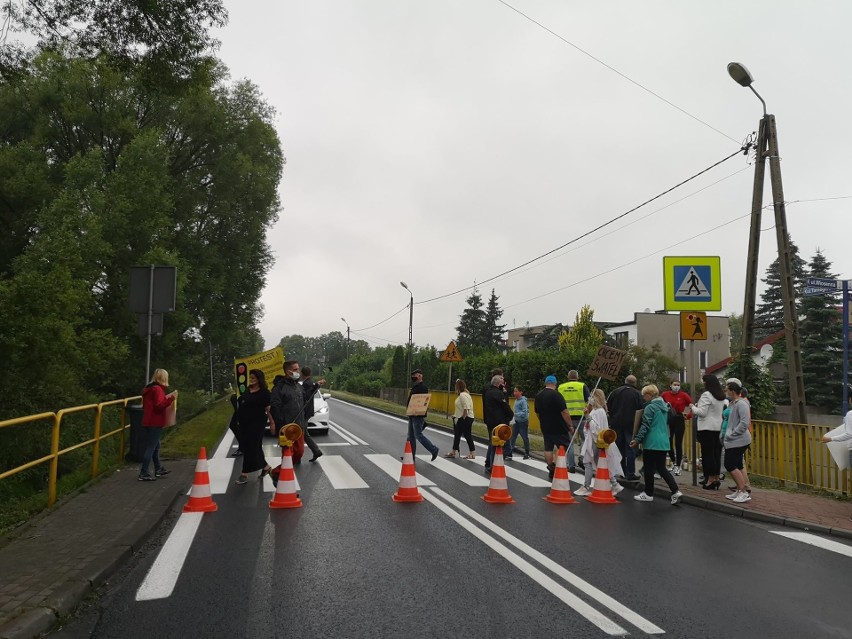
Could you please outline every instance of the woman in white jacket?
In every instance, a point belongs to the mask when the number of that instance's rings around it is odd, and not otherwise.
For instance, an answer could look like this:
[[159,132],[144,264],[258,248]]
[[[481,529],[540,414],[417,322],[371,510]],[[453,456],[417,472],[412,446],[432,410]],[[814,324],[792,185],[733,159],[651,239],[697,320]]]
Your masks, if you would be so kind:
[[[596,388],[590,397],[586,410],[588,414],[585,426],[584,439],[581,452],[585,467],[585,474],[584,485],[573,493],[578,496],[592,495],[591,485],[596,471],[598,458],[600,454],[600,450],[596,444],[600,432],[609,428],[607,413],[606,397],[602,390]],[[612,494],[615,495],[623,489],[610,470],[610,478],[612,489]],[[618,464],[620,473],[620,458]]]
[[718,490],[721,484],[719,477],[721,462],[721,442],[719,436],[722,424],[722,412],[724,408],[725,394],[718,379],[715,375],[709,374],[702,377],[705,388],[697,403],[689,407],[693,417],[697,419],[697,426],[698,440],[701,446],[702,465],[705,479],[702,483],[703,488],[709,490]]
[[842,425],[821,438],[821,441],[825,443],[832,442],[840,442],[847,441],[849,456],[849,468],[852,469],[852,409],[846,415]]

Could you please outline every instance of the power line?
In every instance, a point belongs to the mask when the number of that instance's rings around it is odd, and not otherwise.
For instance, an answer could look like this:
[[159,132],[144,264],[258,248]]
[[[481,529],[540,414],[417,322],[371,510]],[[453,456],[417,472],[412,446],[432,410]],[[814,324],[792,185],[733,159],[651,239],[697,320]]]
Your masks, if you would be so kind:
[[362,331],[369,330],[389,321],[395,317],[403,311],[409,308],[409,304],[407,302],[401,309],[397,311],[387,318],[373,325],[364,328],[358,329],[350,329],[351,332],[358,332]]
[[739,142],[727,134],[704,121],[649,88],[634,80],[622,72],[603,61],[536,20],[503,0],[497,0],[497,1],[539,27],[573,48],[621,77],[694,120],[738,144]]
[[594,228],[580,235],[557,247],[510,269],[480,282],[476,285],[467,287],[445,294],[415,303],[416,304],[426,304],[453,296],[473,289],[502,277],[542,259],[602,229],[684,185],[741,153],[747,153],[751,143],[746,143],[742,148],[697,173],[623,213],[616,216]]

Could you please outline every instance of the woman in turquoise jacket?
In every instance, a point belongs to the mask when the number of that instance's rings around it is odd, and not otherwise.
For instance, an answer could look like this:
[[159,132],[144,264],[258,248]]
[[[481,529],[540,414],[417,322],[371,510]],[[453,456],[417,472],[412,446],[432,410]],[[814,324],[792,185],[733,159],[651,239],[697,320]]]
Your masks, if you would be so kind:
[[660,397],[658,388],[654,385],[647,385],[642,390],[642,395],[645,402],[640,429],[630,444],[631,449],[643,444],[643,469],[645,484],[645,490],[633,498],[638,501],[647,502],[653,501],[654,487],[654,474],[658,473],[666,482],[671,491],[671,503],[676,505],[682,495],[672,475],[666,468],[666,455],[669,449],[668,408],[664,400]]

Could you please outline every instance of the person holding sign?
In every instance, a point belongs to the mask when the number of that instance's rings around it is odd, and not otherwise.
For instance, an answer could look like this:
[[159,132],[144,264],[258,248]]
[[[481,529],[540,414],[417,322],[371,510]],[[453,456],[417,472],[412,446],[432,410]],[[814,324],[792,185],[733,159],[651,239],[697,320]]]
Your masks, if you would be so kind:
[[[432,462],[437,458],[439,449],[424,434],[426,424],[425,420],[426,412],[421,415],[408,415],[408,439],[411,443],[412,455],[416,454],[416,444],[418,440],[431,454]],[[429,394],[428,389],[423,380],[423,372],[419,369],[412,371],[411,378],[413,385],[408,397],[408,405],[411,406],[411,399],[413,395],[424,394]]]

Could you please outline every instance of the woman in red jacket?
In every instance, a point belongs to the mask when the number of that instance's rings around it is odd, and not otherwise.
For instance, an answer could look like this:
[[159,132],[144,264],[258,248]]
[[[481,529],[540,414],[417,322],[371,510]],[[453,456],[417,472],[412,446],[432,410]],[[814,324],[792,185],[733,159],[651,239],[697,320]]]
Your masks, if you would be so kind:
[[[176,390],[167,394],[169,380],[167,371],[163,369],[156,369],[149,384],[142,391],[143,412],[142,431],[145,448],[139,477],[139,481],[155,481],[157,477],[162,477],[170,472],[161,465],[159,457],[160,442],[163,430],[166,424],[167,409],[172,405],[178,394]],[[154,475],[149,474],[149,466],[152,459],[154,463]]]
[[685,430],[685,413],[692,400],[691,396],[681,389],[680,380],[672,379],[670,391],[666,391],[661,394],[662,399],[671,406],[668,423],[670,431],[670,458],[672,462],[671,472],[677,475],[681,475],[681,466],[683,458],[683,442]]

